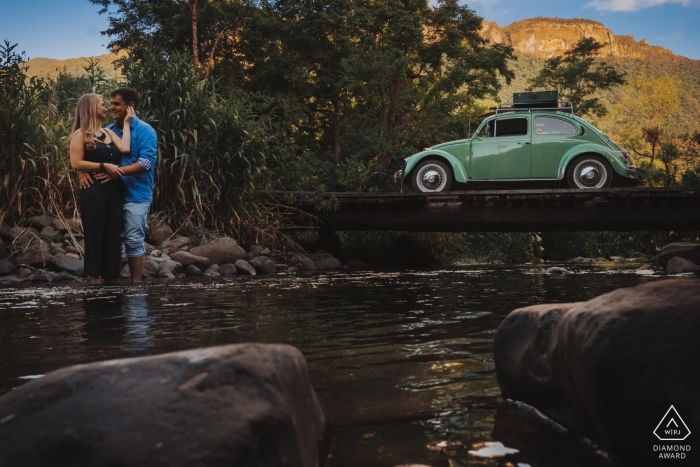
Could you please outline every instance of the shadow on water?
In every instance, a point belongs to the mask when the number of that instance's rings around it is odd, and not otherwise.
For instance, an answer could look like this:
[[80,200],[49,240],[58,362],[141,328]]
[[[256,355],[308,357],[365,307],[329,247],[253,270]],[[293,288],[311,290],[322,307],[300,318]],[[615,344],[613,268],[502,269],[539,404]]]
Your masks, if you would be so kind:
[[[531,418],[502,405],[493,362],[492,338],[500,322],[512,309],[533,304],[585,300],[617,288],[636,285],[647,279],[625,270],[611,271],[593,267],[581,268],[568,276],[550,277],[539,267],[506,267],[491,269],[467,267],[442,270],[340,273],[258,279],[240,278],[151,284],[142,288],[30,287],[0,290],[0,395],[44,373],[69,365],[108,359],[149,355],[207,346],[246,342],[285,343],[298,347],[307,359],[313,384],[334,435],[328,467],[421,464],[437,467],[476,465],[545,467],[566,465],[576,467],[575,459],[601,460],[592,447],[539,423],[524,423]],[[498,451],[498,445],[479,445],[497,442],[520,452],[499,458],[479,457],[479,446]]]

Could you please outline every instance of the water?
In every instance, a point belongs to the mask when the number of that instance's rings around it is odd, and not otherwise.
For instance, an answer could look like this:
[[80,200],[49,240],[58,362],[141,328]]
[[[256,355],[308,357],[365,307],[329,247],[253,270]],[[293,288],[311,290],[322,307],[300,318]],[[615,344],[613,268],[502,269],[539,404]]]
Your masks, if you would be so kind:
[[[594,450],[572,436],[501,401],[494,370],[492,340],[499,323],[512,309],[533,304],[586,300],[609,291],[657,279],[635,275],[631,269],[578,268],[571,276],[546,276],[542,267],[504,267],[493,269],[466,267],[446,270],[348,273],[209,280],[152,284],[141,288],[119,287],[32,287],[0,290],[0,394],[60,367],[99,360],[156,354],[199,347],[245,342],[288,343],[302,350],[309,364],[311,379],[334,435],[327,466],[394,466],[402,464],[422,464],[433,466],[500,465],[504,466],[595,465],[582,460]],[[503,449],[516,449],[520,452],[498,460],[473,453],[481,448],[498,450],[497,441],[504,442]],[[563,462],[561,455],[574,458]]]

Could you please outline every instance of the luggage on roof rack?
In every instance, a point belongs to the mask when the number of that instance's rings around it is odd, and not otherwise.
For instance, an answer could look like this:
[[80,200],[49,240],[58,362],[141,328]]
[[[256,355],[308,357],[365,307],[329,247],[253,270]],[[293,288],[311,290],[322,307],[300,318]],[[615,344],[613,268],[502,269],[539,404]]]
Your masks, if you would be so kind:
[[555,108],[559,106],[558,99],[558,91],[540,91],[538,92],[525,92],[513,93],[513,108]]

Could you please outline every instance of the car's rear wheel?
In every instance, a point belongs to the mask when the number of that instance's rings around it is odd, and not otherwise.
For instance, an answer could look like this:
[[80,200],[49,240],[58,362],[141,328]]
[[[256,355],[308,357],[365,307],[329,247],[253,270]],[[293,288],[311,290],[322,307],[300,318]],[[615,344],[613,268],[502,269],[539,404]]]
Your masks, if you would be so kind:
[[612,170],[608,162],[603,157],[596,155],[585,155],[573,161],[569,167],[567,178],[568,183],[571,188],[586,189],[596,189],[609,187],[612,182]]
[[453,177],[451,169],[443,162],[436,160],[428,160],[422,162],[413,170],[413,174],[411,178],[414,191],[425,193],[433,193],[449,191],[453,182]]

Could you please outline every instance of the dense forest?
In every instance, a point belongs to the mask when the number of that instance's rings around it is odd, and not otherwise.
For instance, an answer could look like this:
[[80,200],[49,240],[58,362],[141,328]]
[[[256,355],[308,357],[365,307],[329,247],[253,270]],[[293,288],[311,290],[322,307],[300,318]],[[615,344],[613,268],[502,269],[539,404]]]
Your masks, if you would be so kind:
[[[265,194],[273,189],[322,193],[332,191],[397,191],[391,176],[402,164],[403,158],[435,143],[466,137],[478,126],[480,114],[515,90],[522,90],[543,65],[542,60],[514,56],[511,47],[486,42],[479,34],[482,19],[474,11],[451,0],[430,3],[426,0],[354,0],[233,2],[228,0],[89,0],[102,6],[111,23],[106,33],[111,50],[120,54],[114,74],[110,64],[87,59],[80,74],[64,70],[50,77],[28,76],[25,55],[9,40],[0,45],[0,169],[4,178],[0,193],[0,218],[13,221],[42,212],[73,218],[77,211],[75,174],[69,170],[66,143],[77,98],[88,91],[106,94],[119,84],[134,87],[144,95],[138,115],[157,130],[159,141],[153,214],[196,243],[216,234],[230,234],[245,244],[262,243],[276,247],[286,220]],[[648,70],[642,63],[626,63],[627,83],[601,96],[609,112],[595,123],[633,150],[654,175],[649,182],[662,187],[698,184],[697,100],[689,103],[682,83],[666,86],[665,75]],[[534,261],[542,255],[542,237],[532,234],[421,234],[439,261]],[[544,245],[565,255],[601,256],[640,249],[653,250],[667,239],[668,233],[584,233],[585,242],[571,234],[548,238]],[[346,248],[380,253],[400,233],[372,234],[343,234]],[[651,86],[664,86],[672,98],[648,106],[628,97],[635,92],[646,95]],[[312,242],[307,233],[295,238]]]

